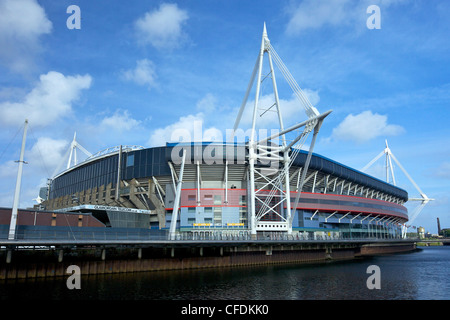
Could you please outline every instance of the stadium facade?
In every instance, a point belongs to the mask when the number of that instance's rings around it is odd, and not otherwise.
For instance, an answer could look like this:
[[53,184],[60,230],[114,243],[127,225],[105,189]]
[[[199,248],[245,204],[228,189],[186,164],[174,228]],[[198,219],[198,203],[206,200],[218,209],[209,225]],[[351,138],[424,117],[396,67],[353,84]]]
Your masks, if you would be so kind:
[[[46,210],[90,212],[107,226],[145,228],[170,228],[181,168],[181,164],[173,159],[177,147],[188,151],[189,157],[185,159],[179,204],[179,215],[176,228],[178,232],[206,236],[250,233],[249,202],[249,164],[245,159],[248,152],[248,146],[237,144],[194,143],[190,144],[168,144],[163,147],[150,148],[118,147],[94,156],[54,177],[49,185],[48,198],[44,203]],[[408,220],[407,209],[402,205],[409,199],[406,191],[320,155],[312,154],[297,207],[293,208],[292,233],[303,238],[366,238],[370,237],[387,238],[401,238],[401,226]],[[258,231],[270,235],[287,232],[280,225],[286,213],[286,205],[274,205],[275,211],[258,220]],[[308,155],[307,151],[299,151],[289,169],[291,203],[295,202],[301,177]],[[280,193],[273,196],[270,203],[279,202]],[[266,190],[263,182],[256,182],[256,188]],[[258,205],[256,212],[263,206]],[[217,158],[219,152],[222,158]]]
[[[402,238],[409,213],[403,204],[408,200],[407,191],[312,152],[322,124],[331,111],[320,113],[309,101],[285,66],[269,41],[264,24],[260,51],[243,101],[230,136],[226,142],[198,142],[183,138],[184,143],[168,143],[164,146],[149,148],[134,146],[119,146],[102,151],[53,177],[41,196],[45,200],[42,204],[46,210],[53,210],[90,213],[107,226],[118,227],[168,229],[170,237],[185,236],[218,238],[230,235],[239,235],[255,237],[288,235],[306,239],[329,238]],[[276,64],[299,101],[300,110],[303,106],[307,119],[288,128],[284,126],[273,64]],[[256,86],[251,129],[242,141],[235,138],[254,82]],[[259,104],[263,81],[271,81],[274,103],[265,107]],[[256,135],[261,128],[260,117],[276,113],[277,128],[270,127],[270,134]],[[266,55],[268,60],[269,70],[262,69]],[[303,150],[304,144],[311,135],[308,151]]]

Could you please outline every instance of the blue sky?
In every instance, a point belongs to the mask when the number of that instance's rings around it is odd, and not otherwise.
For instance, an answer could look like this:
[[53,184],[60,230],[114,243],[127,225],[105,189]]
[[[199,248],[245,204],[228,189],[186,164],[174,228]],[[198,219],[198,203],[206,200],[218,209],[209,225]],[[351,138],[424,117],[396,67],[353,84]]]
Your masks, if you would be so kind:
[[[40,188],[62,162],[75,132],[79,143],[92,153],[117,145],[141,145],[146,147],[164,144],[176,128],[191,130],[194,121],[201,124],[205,138],[232,128],[258,54],[264,21],[272,44],[298,83],[319,111],[333,110],[321,129],[315,152],[360,170],[384,148],[386,139],[394,154],[428,197],[437,199],[428,204],[413,224],[436,234],[436,217],[440,217],[441,227],[450,227],[450,132],[448,121],[450,110],[449,3],[445,1],[374,0],[282,1],[187,0],[178,2],[97,0],[93,1],[0,0],[0,206],[12,206],[13,196],[22,134],[21,129],[26,116],[30,121],[27,141],[20,207],[32,206]],[[286,124],[303,121],[305,116],[278,72],[277,79]],[[368,29],[366,22],[371,15],[365,11],[371,4],[380,7],[381,29]],[[70,5],[78,5],[81,15],[81,29],[68,29],[66,23],[71,14],[66,11]],[[419,193],[397,167],[397,185],[407,190],[412,198]],[[381,159],[368,172],[383,179],[383,164]],[[248,125],[249,121],[245,114],[242,125]],[[268,98],[271,92],[262,91],[263,97]],[[417,205],[413,203],[407,207],[411,210]]]

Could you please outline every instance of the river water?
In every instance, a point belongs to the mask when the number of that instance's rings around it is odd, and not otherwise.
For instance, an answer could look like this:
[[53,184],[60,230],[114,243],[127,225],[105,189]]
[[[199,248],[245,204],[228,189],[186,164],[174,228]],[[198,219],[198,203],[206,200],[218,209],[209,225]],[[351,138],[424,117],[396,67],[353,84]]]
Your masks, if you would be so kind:
[[[81,289],[68,290],[65,278],[4,281],[0,283],[0,300],[18,299],[23,300],[129,300],[288,300],[450,300],[450,246],[437,246],[425,247],[410,253],[377,256],[347,261],[318,264],[296,265],[278,265],[251,267],[219,268],[178,271],[141,272],[137,273],[81,276]],[[367,268],[372,265],[379,266],[379,279],[380,289],[368,289],[367,279],[373,275]]]

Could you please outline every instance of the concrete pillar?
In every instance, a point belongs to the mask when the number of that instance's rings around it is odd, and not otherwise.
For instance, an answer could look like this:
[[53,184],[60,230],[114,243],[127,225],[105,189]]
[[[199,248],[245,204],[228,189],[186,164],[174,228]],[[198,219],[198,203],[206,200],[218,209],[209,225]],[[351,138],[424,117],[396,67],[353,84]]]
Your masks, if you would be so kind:
[[171,251],[171,257],[173,258],[175,255],[175,250],[172,246]]
[[63,249],[60,249],[58,253],[58,262],[62,262],[63,260]]
[[7,250],[6,260],[6,264],[7,262],[8,264],[11,263],[12,257],[12,250]]
[[106,249],[102,249],[101,256],[101,260],[104,261],[106,257]]
[[326,248],[326,259],[332,259],[332,249],[333,248],[330,247]]
[[200,256],[203,256],[203,247],[200,247],[199,250]]
[[141,259],[142,257],[142,248],[139,248],[138,251],[138,259]]

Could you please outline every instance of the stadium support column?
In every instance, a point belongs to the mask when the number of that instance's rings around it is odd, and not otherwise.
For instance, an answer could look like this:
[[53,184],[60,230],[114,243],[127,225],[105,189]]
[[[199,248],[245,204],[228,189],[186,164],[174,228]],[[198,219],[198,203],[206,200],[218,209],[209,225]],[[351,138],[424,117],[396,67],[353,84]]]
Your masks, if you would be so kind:
[[[249,152],[249,164],[250,170],[249,168],[250,178],[250,206],[249,210],[250,222],[250,227],[251,235],[252,239],[256,239],[257,232],[256,231],[256,225],[255,204],[255,185],[254,181],[255,177],[254,176],[254,162],[256,157],[255,155],[254,148],[250,145]],[[253,144],[253,142],[250,143]]]
[[16,226],[17,222],[18,210],[20,192],[22,175],[24,160],[24,152],[26,139],[28,120],[25,120],[24,130],[21,149],[20,156],[17,178],[15,191],[12,211],[9,231],[8,240],[14,240],[15,238]]
[[254,107],[253,112],[252,123],[251,136],[249,142],[249,160],[250,182],[250,210],[250,219],[251,233],[252,239],[256,239],[257,232],[256,229],[256,220],[255,181],[255,175],[254,175],[256,155],[256,149],[257,145],[255,137],[256,125],[256,120],[258,104],[259,100],[261,79],[263,59],[264,55],[265,47],[265,40],[267,36],[265,24],[264,23],[264,27],[258,62],[258,75],[257,80]]
[[[289,152],[290,148],[287,148],[286,140],[286,136],[282,134],[283,156],[283,160],[285,183],[285,195],[286,209],[285,216],[288,223],[288,234],[292,234],[292,225],[288,222],[290,222],[291,212],[290,189],[290,180],[289,171],[290,163]],[[272,57],[270,47],[270,42],[266,34],[264,41],[265,50],[267,51],[271,77],[272,79],[272,84],[277,112],[280,129],[281,131],[285,131],[284,127],[280,105],[276,80],[275,72],[273,66]],[[266,33],[265,27],[263,33]]]
[[118,160],[117,175],[115,193],[115,200],[118,201],[119,201],[119,194],[121,175],[121,168],[122,150],[122,145],[120,145],[118,156]]
[[170,227],[169,234],[169,239],[171,240],[175,240],[176,226],[178,218],[178,213],[180,201],[183,176],[185,161],[186,155],[186,151],[187,150],[183,149],[183,153],[182,160],[179,177],[176,192],[175,198]]
[[285,181],[285,189],[286,211],[286,219],[288,223],[288,228],[287,232],[288,234],[292,234],[292,222],[291,215],[293,214],[291,210],[290,185],[289,166],[290,162],[289,155],[289,151],[285,151],[284,154],[284,159]]

